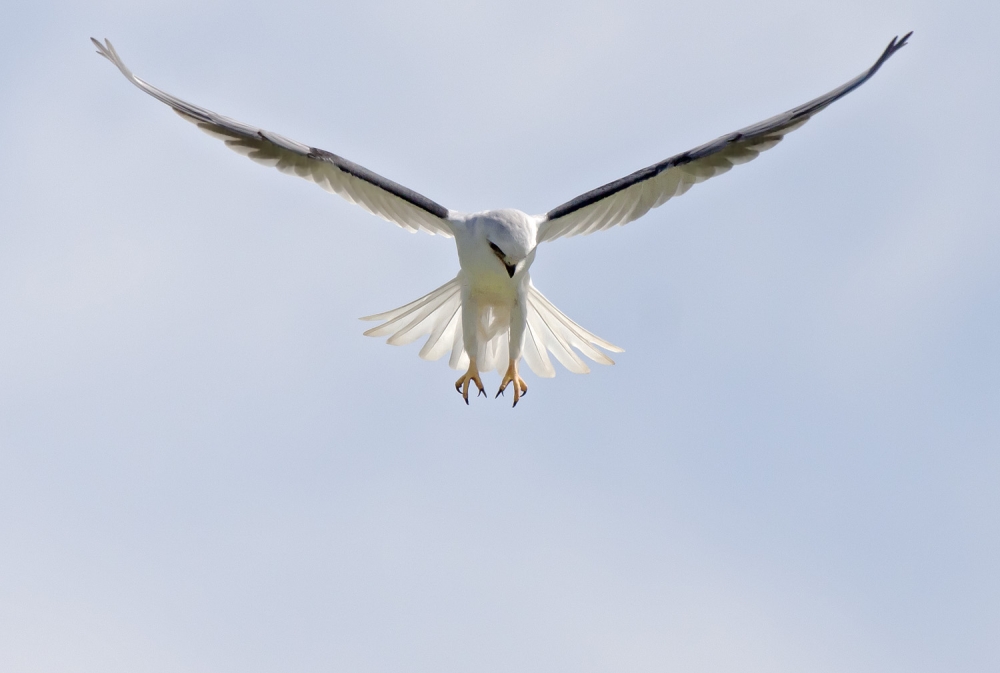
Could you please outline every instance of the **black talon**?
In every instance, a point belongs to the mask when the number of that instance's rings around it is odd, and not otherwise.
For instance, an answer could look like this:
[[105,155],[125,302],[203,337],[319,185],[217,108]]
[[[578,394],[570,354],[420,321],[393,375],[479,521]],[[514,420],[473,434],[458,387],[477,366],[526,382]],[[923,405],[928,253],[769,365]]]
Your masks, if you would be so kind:
[[477,396],[477,397],[481,395],[483,396],[487,396],[488,398],[488,395],[486,394],[484,389],[480,388],[478,393]]
[[501,388],[495,397],[495,399],[504,394],[504,390],[505,389]]

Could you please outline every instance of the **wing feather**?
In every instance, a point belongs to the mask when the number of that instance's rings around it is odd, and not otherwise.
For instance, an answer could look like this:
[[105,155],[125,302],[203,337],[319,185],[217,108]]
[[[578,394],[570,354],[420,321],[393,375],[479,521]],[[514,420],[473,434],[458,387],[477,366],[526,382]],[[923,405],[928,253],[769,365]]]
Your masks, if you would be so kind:
[[638,171],[579,196],[553,209],[541,217],[537,239],[539,243],[561,237],[588,234],[632,221],[669,200],[686,192],[691,186],[726,172],[736,165],[750,161],[782,140],[785,135],[802,126],[815,114],[863,84],[897,51],[905,45],[912,32],[900,38],[893,38],[878,60],[867,70],[843,85],[811,101],[785,112]]
[[411,231],[421,230],[450,237],[454,234],[449,219],[459,215],[422,195],[334,154],[228,118],[177,98],[156,88],[134,75],[123,62],[109,40],[103,43],[91,38],[99,53],[117,67],[128,80],[146,93],[169,106],[182,117],[210,135],[224,141],[227,147],[261,164],[276,168],[281,172],[307,179],[382,218]]

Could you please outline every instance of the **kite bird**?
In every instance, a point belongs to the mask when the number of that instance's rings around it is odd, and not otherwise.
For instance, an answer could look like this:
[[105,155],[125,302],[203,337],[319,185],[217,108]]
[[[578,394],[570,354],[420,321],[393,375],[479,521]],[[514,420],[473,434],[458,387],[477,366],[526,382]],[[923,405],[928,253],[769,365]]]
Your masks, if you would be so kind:
[[528,389],[517,368],[522,357],[536,375],[549,378],[555,375],[549,352],[572,373],[586,373],[590,370],[579,354],[601,364],[614,364],[603,351],[622,352],[619,348],[591,333],[563,314],[532,285],[529,272],[539,244],[559,238],[591,233],[631,222],[695,185],[753,159],[809,120],[812,116],[866,82],[897,51],[905,45],[912,32],[893,39],[875,63],[860,75],[826,94],[793,109],[647,167],[581,195],[541,215],[530,215],[512,208],[468,214],[451,210],[428,198],[337,155],[231,119],[186,102],[156,88],[132,74],[109,41],[92,40],[101,55],[113,63],[129,81],[235,151],[280,171],[308,179],[383,218],[413,232],[420,230],[456,239],[460,270],[455,278],[432,292],[397,309],[364,318],[382,323],[364,333],[369,336],[388,336],[388,344],[401,345],[428,336],[418,355],[435,361],[450,351],[450,367],[466,371],[454,384],[467,404],[471,383],[484,395],[480,372],[495,369],[503,377],[497,397],[512,385],[514,406]]

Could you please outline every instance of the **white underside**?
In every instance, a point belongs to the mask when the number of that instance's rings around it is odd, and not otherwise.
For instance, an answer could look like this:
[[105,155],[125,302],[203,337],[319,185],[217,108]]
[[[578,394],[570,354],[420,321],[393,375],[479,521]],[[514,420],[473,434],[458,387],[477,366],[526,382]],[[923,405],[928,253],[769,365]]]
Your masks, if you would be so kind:
[[[385,322],[363,333],[373,337],[388,336],[387,343],[394,345],[409,344],[424,336],[429,336],[418,354],[420,358],[435,361],[450,352],[449,366],[454,369],[466,369],[470,362],[463,343],[462,316],[462,299],[460,276],[452,280],[417,300],[390,311],[361,319]],[[536,375],[547,378],[555,377],[555,370],[549,357],[549,352],[571,372],[583,374],[590,371],[580,354],[599,364],[615,364],[601,349],[614,352],[624,352],[620,348],[596,336],[575,323],[550,303],[529,281],[527,297],[527,321],[523,349],[523,359]],[[487,306],[481,310],[478,322],[479,332],[478,366],[481,371],[497,370],[502,375],[508,366],[510,312],[498,307]]]

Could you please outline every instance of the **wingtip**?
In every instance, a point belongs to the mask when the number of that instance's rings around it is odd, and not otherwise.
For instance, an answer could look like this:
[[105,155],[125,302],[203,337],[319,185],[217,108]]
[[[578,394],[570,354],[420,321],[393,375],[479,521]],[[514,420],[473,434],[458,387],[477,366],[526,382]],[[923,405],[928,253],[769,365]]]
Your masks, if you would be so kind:
[[95,38],[91,37],[91,41],[97,48],[99,54],[108,60],[114,65],[130,80],[138,86],[139,85],[128,67],[124,63],[109,39],[105,38],[103,43]]
[[900,38],[898,35],[893,38],[888,45],[873,67],[872,73],[876,70],[901,48],[907,45],[910,37],[913,33],[911,30]]
[[113,62],[116,62],[112,55],[115,55],[114,49],[109,40],[105,38],[103,43],[99,40],[93,37],[90,38],[92,43],[97,49],[97,53],[102,56]]
[[891,54],[907,45],[909,38],[913,35],[913,31],[909,31],[900,38],[898,35],[893,38],[886,50],[887,54]]

